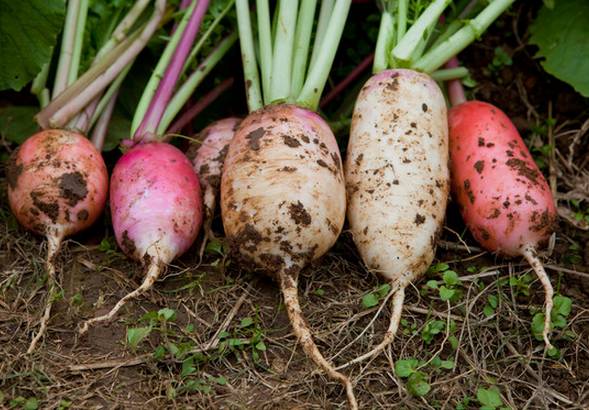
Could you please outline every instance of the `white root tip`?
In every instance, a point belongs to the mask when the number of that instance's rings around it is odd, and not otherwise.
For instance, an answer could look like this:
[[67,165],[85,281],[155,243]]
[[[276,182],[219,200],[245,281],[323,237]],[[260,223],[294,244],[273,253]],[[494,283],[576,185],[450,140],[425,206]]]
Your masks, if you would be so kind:
[[54,264],[54,259],[60,248],[62,239],[61,235],[51,236],[53,235],[47,235],[47,249],[46,265],[48,288],[47,300],[45,306],[44,312],[41,318],[39,329],[37,333],[32,340],[27,351],[27,354],[31,354],[35,349],[38,342],[44,335],[47,329],[54,297],[54,294],[57,286],[55,265]]
[[545,313],[544,328],[542,334],[546,347],[546,349],[552,349],[553,345],[550,343],[549,336],[551,329],[551,314],[553,306],[553,301],[554,291],[549,278],[539,258],[537,257],[535,247],[527,245],[522,249],[522,254],[529,263],[542,284],[545,294]]
[[405,295],[405,284],[403,284],[394,294],[391,301],[392,312],[390,317],[389,326],[381,342],[370,351],[338,367],[338,370],[371,358],[382,352],[386,347],[392,343],[399,327]]
[[298,286],[297,279],[281,273],[279,279],[281,289],[283,293],[286,309],[294,332],[306,355],[318,366],[327,373],[329,377],[340,382],[345,388],[348,402],[351,409],[358,409],[358,405],[354,393],[352,384],[349,378],[345,375],[337,371],[323,356],[318,349],[312,338],[312,333],[304,321],[298,298]]
[[119,300],[115,306],[107,314],[87,320],[80,325],[79,330],[80,336],[84,335],[89,329],[89,327],[101,322],[108,322],[112,320],[118,312],[128,301],[141,295],[152,287],[159,276],[161,269],[161,264],[157,261],[152,261],[145,276],[144,280],[140,287],[129,293]]

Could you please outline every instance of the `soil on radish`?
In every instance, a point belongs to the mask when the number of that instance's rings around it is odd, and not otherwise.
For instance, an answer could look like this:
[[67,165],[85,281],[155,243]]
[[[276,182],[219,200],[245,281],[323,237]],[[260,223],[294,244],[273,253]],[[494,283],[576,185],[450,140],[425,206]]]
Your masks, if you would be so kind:
[[[90,408],[94,406],[150,409],[168,407],[280,409],[291,408],[345,408],[345,395],[338,383],[327,381],[297,346],[276,285],[238,260],[224,256],[227,250],[211,245],[202,265],[197,267],[199,243],[170,267],[155,289],[127,305],[113,324],[91,328],[86,336],[78,339],[75,326],[82,320],[104,312],[142,280],[142,269],[116,249],[107,213],[93,228],[67,241],[56,261],[63,291],[55,302],[46,337],[32,357],[24,355],[44,304],[43,240],[19,227],[7,206],[6,185],[16,183],[20,170],[8,162],[7,147],[4,143],[0,149],[0,380],[0,409],[19,396],[39,399],[39,408],[58,407],[61,400],[72,402],[72,408]],[[403,324],[391,350],[391,360],[414,358],[427,361],[440,351],[440,357],[456,359],[456,370],[424,368],[432,390],[424,397],[430,405],[453,409],[462,398],[470,397],[472,407],[478,387],[489,388],[491,378],[513,408],[523,408],[533,395],[530,408],[554,408],[565,404],[546,391],[548,386],[581,408],[589,408],[586,383],[589,378],[589,232],[578,229],[559,217],[556,242],[551,256],[545,259],[556,290],[574,301],[567,328],[552,333],[562,358],[540,360],[543,343],[530,336],[531,310],[541,311],[544,298],[538,283],[523,287],[522,276],[530,270],[520,259],[508,260],[477,251],[475,240],[467,233],[461,236],[470,249],[470,253],[456,237],[466,231],[456,206],[450,203],[444,229],[435,262],[445,261],[462,276],[478,274],[482,268],[499,272],[461,285],[463,305],[452,303],[452,316],[461,348],[457,353],[444,341],[445,329],[425,343],[426,324],[436,320],[446,323],[448,305],[425,287],[426,280],[441,280],[440,274],[431,274],[408,290]],[[536,144],[548,144],[546,135],[532,137],[532,129],[548,117],[548,102],[552,100],[552,114],[560,123],[571,120],[570,130],[578,129],[589,105],[568,86],[545,74],[533,56],[534,47],[519,45],[534,10],[522,1],[463,56],[477,83],[473,96],[501,107],[514,121],[535,156],[541,157]],[[358,342],[339,353],[365,329],[378,307],[365,308],[361,299],[383,283],[363,269],[349,234],[344,233],[330,253],[301,272],[299,290],[302,308],[322,353],[339,365],[369,350],[381,337],[388,323],[386,309]],[[383,353],[366,369],[360,366],[349,367],[360,406],[368,408],[423,408],[423,401],[407,393],[407,379],[400,379],[401,388],[394,383],[390,360]],[[176,317],[162,333],[159,323],[135,351],[126,345],[127,329],[149,326],[143,315],[165,308],[174,309]],[[206,347],[215,335],[234,344],[221,351],[219,346],[194,356],[191,362],[171,356],[169,347],[197,349]],[[502,288],[509,297],[502,300],[491,317],[481,314],[489,296],[497,294],[497,278],[516,283]],[[512,55],[512,65],[490,72],[488,68],[499,45]],[[36,103],[22,94],[0,93],[0,105]],[[589,163],[582,161],[589,153],[587,140],[576,147],[574,161],[584,167],[579,172],[589,173]],[[84,192],[77,178],[69,177],[65,189],[73,201]],[[558,150],[566,155],[573,136],[566,134],[556,139]],[[249,230],[242,238],[242,244],[254,246],[263,234]],[[558,179],[559,193],[571,190],[563,181],[570,176],[566,168]],[[294,204],[291,215],[304,225],[305,213]],[[260,148],[263,130],[250,138],[251,149]],[[165,359],[157,360],[151,357],[159,346],[166,346]],[[71,370],[71,365],[105,365],[95,370]],[[131,366],[128,361],[148,354],[147,358]],[[237,60],[226,65],[230,69],[241,66]],[[246,291],[247,295],[236,311],[232,311]],[[538,226],[550,223],[538,215]],[[366,18],[361,9],[352,19]],[[507,341],[516,349],[518,356],[506,347]],[[519,35],[504,36],[515,27]],[[218,215],[213,228],[220,234]],[[528,363],[536,375],[525,372]],[[230,313],[232,318],[228,325],[223,324]],[[235,93],[244,93],[238,83]]]

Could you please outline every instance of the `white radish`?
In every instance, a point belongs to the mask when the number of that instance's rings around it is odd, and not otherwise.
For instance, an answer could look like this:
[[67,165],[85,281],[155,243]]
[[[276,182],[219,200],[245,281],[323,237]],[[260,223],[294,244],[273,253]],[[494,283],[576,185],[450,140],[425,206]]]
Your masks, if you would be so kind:
[[369,79],[360,92],[354,109],[345,168],[349,223],[354,241],[366,266],[390,282],[395,293],[392,300],[392,312],[389,327],[381,343],[371,351],[347,363],[344,367],[376,355],[391,343],[398,328],[404,299],[404,289],[424,273],[434,258],[436,241],[442,230],[449,192],[447,108],[441,90],[429,76],[412,70],[395,69],[383,71]]
[[194,169],[199,176],[200,185],[203,193],[204,217],[204,237],[200,251],[200,257],[202,258],[207,241],[215,237],[211,228],[219,192],[223,165],[228,149],[230,143],[234,135],[235,131],[241,120],[240,118],[231,117],[217,121],[203,129],[199,135],[199,142],[193,144],[187,153],[188,156],[192,161]]
[[270,105],[249,115],[239,126],[232,141],[225,161],[221,186],[221,205],[224,228],[233,250],[246,262],[260,267],[278,282],[284,296],[286,309],[294,331],[306,354],[331,377],[344,384],[352,408],[356,405],[349,379],[335,370],[320,353],[312,338],[311,332],[304,320],[298,298],[298,277],[301,270],[311,261],[321,257],[335,242],[344,224],[346,204],[344,179],[338,147],[332,132],[323,119],[314,112],[292,105]]

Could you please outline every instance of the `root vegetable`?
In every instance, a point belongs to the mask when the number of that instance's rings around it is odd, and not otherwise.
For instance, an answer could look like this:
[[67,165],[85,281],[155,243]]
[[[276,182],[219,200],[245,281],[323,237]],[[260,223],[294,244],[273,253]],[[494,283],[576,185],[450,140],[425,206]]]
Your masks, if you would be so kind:
[[190,162],[180,150],[166,143],[152,142],[138,145],[129,151],[117,162],[111,178],[110,201],[113,225],[118,245],[128,256],[142,263],[146,269],[146,274],[141,286],[121,299],[109,313],[86,321],[81,327],[80,332],[85,333],[91,325],[112,319],[118,311],[127,301],[140,295],[153,286],[164,267],[188,249],[195,240],[202,221],[201,196],[198,178],[193,170]]
[[107,170],[100,153],[82,134],[64,130],[44,130],[30,137],[14,152],[7,167],[8,195],[10,206],[19,223],[35,233],[46,236],[48,241],[48,250],[46,264],[48,276],[48,299],[38,332],[27,351],[31,353],[46,330],[56,286],[54,259],[64,238],[77,233],[91,226],[103,211],[106,200],[108,185]]
[[353,115],[345,168],[348,202],[348,217],[354,241],[366,266],[390,282],[395,293],[392,299],[392,313],[388,329],[381,343],[369,352],[347,363],[346,366],[376,355],[392,342],[400,321],[405,287],[420,277],[427,269],[434,258],[437,239],[442,229],[449,191],[447,111],[444,98],[437,84],[429,76],[410,70],[396,69],[383,71],[369,79],[358,96]]
[[513,124],[503,112],[493,105],[478,101],[468,101],[455,106],[449,111],[451,169],[453,194],[460,208],[462,216],[473,236],[485,249],[507,256],[523,256],[531,265],[541,282],[545,292],[545,322],[543,337],[547,347],[551,347],[549,337],[553,290],[548,277],[535,251],[546,244],[553,231],[556,220],[556,210],[549,186]]
[[187,155],[192,158],[193,167],[199,176],[200,184],[203,192],[204,220],[203,226],[204,230],[204,237],[200,252],[200,257],[202,257],[207,241],[215,236],[211,228],[219,192],[223,165],[228,149],[230,143],[234,135],[235,131],[241,120],[240,118],[227,118],[215,122],[204,129],[200,132],[200,141],[192,146]]

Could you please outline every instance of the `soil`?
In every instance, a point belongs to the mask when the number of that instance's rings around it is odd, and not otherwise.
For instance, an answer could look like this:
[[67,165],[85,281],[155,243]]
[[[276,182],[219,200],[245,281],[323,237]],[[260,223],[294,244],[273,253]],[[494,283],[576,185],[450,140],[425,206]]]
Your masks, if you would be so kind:
[[[90,230],[66,241],[56,261],[62,290],[54,305],[47,334],[32,356],[25,353],[36,330],[47,297],[44,268],[45,241],[20,227],[8,208],[6,190],[11,174],[6,160],[0,170],[0,408],[19,407],[14,400],[37,398],[39,408],[86,408],[157,409],[164,408],[307,409],[346,408],[345,394],[339,384],[326,379],[306,358],[293,337],[276,283],[230,256],[222,239],[212,243],[202,262],[198,258],[199,243],[167,269],[152,291],[125,306],[114,323],[92,328],[84,338],[77,335],[79,321],[107,312],[119,298],[140,284],[143,269],[125,257],[114,242],[108,214]],[[543,356],[543,344],[531,335],[532,316],[543,308],[543,291],[522,259],[508,260],[480,250],[460,219],[457,207],[450,203],[445,229],[440,240],[435,262],[445,262],[462,277],[458,300],[446,304],[425,283],[431,279],[441,280],[440,273],[430,273],[408,290],[401,329],[392,347],[369,363],[350,366],[343,371],[352,378],[361,408],[447,409],[478,408],[477,389],[498,386],[504,405],[520,409],[589,409],[589,232],[560,217],[554,244],[543,258],[557,293],[572,298],[572,310],[564,325],[550,335],[560,354],[555,357]],[[574,207],[566,198],[576,198],[588,208],[589,139],[581,139],[569,158],[569,148],[589,111],[589,103],[565,84],[544,73],[527,40],[526,28],[538,7],[522,1],[461,56],[478,84],[468,94],[501,107],[513,120],[537,159],[542,156],[538,149],[549,142],[550,132],[554,137],[557,155],[552,173],[548,166],[541,170],[555,181],[561,206]],[[342,364],[366,351],[379,341],[388,324],[388,308],[370,323],[379,306],[364,307],[362,297],[381,286],[380,278],[364,269],[349,234],[345,231],[331,251],[302,272],[299,288],[302,308],[322,353],[333,363]],[[432,390],[421,399],[408,392],[408,380],[395,376],[394,361],[410,358],[429,362],[421,368]],[[512,57],[512,65],[489,69],[496,47],[501,47]],[[129,330],[151,326],[151,333],[134,348],[127,339]],[[2,93],[3,104],[31,101],[25,93]],[[374,12],[372,4],[360,3],[351,14],[355,20]],[[83,193],[73,178],[67,191],[75,201]],[[450,369],[432,366],[434,356],[455,362]],[[291,215],[305,225],[305,210],[291,209]],[[0,153],[7,154],[17,148],[2,139]],[[488,316],[482,312],[494,296],[499,301]],[[263,133],[262,128],[249,139],[255,150]],[[545,127],[549,111],[557,124],[550,130]],[[243,240],[256,242],[258,233],[245,233]],[[174,310],[173,318],[161,319],[165,308]],[[439,333],[431,331],[434,320],[444,325]],[[222,238],[219,216],[214,230]],[[241,67],[237,60],[226,66]]]

